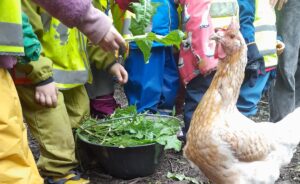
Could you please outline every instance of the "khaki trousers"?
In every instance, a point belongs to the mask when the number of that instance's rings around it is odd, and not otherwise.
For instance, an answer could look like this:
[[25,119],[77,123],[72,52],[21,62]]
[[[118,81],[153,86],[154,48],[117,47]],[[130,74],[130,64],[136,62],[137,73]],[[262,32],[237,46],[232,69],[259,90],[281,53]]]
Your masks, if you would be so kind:
[[66,174],[77,166],[77,161],[75,157],[75,146],[72,128],[76,128],[85,116],[89,114],[89,100],[84,86],[77,87],[69,90],[60,91],[58,97],[58,103],[56,108],[48,108],[40,105],[35,102],[35,88],[31,86],[17,86],[18,91],[22,105],[25,121],[29,126],[31,132],[40,145],[40,156],[37,164],[40,171],[43,176],[61,176]]

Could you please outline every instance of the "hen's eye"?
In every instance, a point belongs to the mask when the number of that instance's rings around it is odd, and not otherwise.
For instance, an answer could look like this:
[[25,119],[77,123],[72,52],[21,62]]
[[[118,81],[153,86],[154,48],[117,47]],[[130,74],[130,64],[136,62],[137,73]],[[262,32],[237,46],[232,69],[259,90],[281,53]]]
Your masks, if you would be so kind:
[[230,33],[230,38],[233,39],[235,38],[235,35],[231,34]]

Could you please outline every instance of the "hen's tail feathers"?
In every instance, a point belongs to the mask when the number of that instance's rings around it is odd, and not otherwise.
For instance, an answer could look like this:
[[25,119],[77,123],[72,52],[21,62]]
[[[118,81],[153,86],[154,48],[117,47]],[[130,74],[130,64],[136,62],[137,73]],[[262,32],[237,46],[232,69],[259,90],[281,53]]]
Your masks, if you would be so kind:
[[292,147],[296,148],[300,141],[300,107],[296,109],[293,112],[288,115],[283,119],[277,123],[279,128],[279,134],[278,136],[282,138],[280,142],[287,144],[288,144]]

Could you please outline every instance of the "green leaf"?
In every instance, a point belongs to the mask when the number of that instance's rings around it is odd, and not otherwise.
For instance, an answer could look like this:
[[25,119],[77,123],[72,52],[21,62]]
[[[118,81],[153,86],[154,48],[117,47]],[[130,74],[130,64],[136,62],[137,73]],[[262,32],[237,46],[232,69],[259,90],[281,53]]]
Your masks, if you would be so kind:
[[159,135],[171,135],[173,132],[171,128],[169,127],[164,127],[160,130]]
[[143,54],[144,58],[144,62],[147,63],[148,63],[151,55],[151,50],[153,42],[151,40],[147,40],[147,39],[145,40],[137,40],[136,43],[137,45],[140,49]]
[[135,2],[130,4],[130,7],[135,15],[136,16],[131,18],[130,30],[133,35],[141,35],[145,34],[145,31],[147,27],[151,24],[153,15],[155,14],[156,10],[159,5],[158,3],[151,3],[151,0],[140,0],[139,2]]
[[129,106],[125,108],[117,108],[114,113],[111,117],[111,118],[115,118],[127,116],[131,116],[135,114],[137,114],[136,106],[132,106],[134,105],[130,106]]
[[168,46],[175,45],[178,49],[180,46],[180,44],[185,35],[182,31],[178,30],[173,30],[175,31],[172,31],[168,34],[164,36],[160,35],[158,35],[152,32],[146,33],[143,35],[127,37],[126,40],[129,41],[134,41],[136,42],[138,47],[142,52],[144,56],[144,59],[145,63],[148,63],[150,57],[152,45],[154,41],[161,43],[166,46]]
[[135,129],[131,128],[130,127],[129,131],[131,134],[135,134],[137,131]]
[[138,131],[137,135],[136,133],[136,138],[141,139],[145,136],[144,135],[141,131]]
[[135,2],[130,5],[131,9],[132,9],[135,16],[131,17],[131,22],[129,28],[133,36],[125,39],[128,41],[135,41],[138,47],[143,54],[145,63],[148,63],[151,55],[151,49],[154,41],[161,43],[164,45],[168,46],[175,45],[178,49],[180,46],[180,44],[185,35],[182,31],[178,30],[173,31],[166,35],[167,36],[158,35],[152,32],[146,33],[146,28],[151,24],[153,15],[154,15],[158,6],[160,6],[160,3],[152,3],[151,0],[140,0],[139,2]]
[[172,179],[179,181],[181,181],[185,180],[191,182],[189,183],[198,184],[200,183],[194,178],[185,176],[184,174],[181,174],[168,172],[167,174],[167,178]]
[[148,33],[148,39],[161,43],[167,46],[174,45],[178,48],[180,48],[180,44],[182,40],[185,36],[185,35],[182,31],[178,30],[173,30],[175,31],[172,31],[168,34],[166,36],[162,36],[156,35],[156,34],[152,32]]
[[170,136],[166,136],[158,137],[156,141],[160,144],[166,146],[164,147],[165,151],[167,149],[173,149],[177,151],[180,151],[181,149],[182,144],[181,141],[178,140],[177,135],[172,135]]
[[184,180],[186,176],[183,174],[179,174],[168,172],[167,174],[167,178],[172,179],[174,179],[178,181],[183,181]]

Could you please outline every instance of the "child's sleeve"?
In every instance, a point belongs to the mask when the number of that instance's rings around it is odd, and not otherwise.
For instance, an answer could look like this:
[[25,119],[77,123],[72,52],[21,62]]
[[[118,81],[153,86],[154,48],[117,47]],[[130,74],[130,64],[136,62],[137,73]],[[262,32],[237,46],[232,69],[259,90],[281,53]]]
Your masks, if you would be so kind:
[[240,30],[244,38],[247,45],[248,50],[247,51],[247,64],[245,72],[245,80],[248,80],[251,88],[255,85],[260,71],[262,72],[265,70],[264,63],[264,59],[262,55],[261,55],[255,42],[255,29],[254,25],[255,15],[255,8],[256,10],[255,0],[238,0],[240,11]]
[[35,4],[31,2],[33,1],[27,0],[23,1],[22,2],[22,8],[23,12],[25,12],[28,17],[30,17],[29,21],[32,26],[35,33],[38,37],[39,38],[40,38],[43,31],[43,25],[40,14],[38,13],[40,10],[40,8]]
[[116,61],[116,59],[114,53],[110,52],[106,52],[99,48],[100,47],[94,46],[88,46],[87,50],[90,62],[95,64],[96,68],[99,69],[105,70],[109,70],[110,66],[112,66]]
[[33,29],[30,23],[29,22],[28,16],[23,12],[22,13],[22,22],[23,38],[23,42],[24,46],[25,56],[21,57],[21,60],[22,62],[37,61],[41,53],[41,44],[33,30]]
[[27,78],[35,85],[47,84],[48,83],[53,82],[53,77],[52,79],[53,74],[52,67],[52,61],[48,58],[41,56],[40,57],[38,61],[34,61],[27,63],[18,63],[16,66],[16,70],[21,71],[19,72],[25,73]]
[[[16,65],[16,70],[18,70],[23,73],[25,73],[26,77],[27,78],[35,85],[41,85],[53,82],[53,78],[52,61],[48,58],[41,56],[38,58],[39,57],[35,57],[34,51],[35,39],[37,42],[37,38],[31,34],[29,34],[30,31],[28,26],[27,31],[27,33],[24,29],[24,36],[26,36],[25,40],[24,38],[24,42],[27,40],[27,43],[24,43],[24,46],[28,45],[28,49],[30,56],[27,62],[21,62]],[[38,13],[40,10],[38,6],[30,1],[22,1],[22,9],[25,14],[29,17],[29,21],[32,27],[35,34],[39,38],[40,38],[43,31],[43,25],[40,14]],[[28,21],[28,19],[23,19],[23,21],[26,20]],[[26,52],[26,47],[25,50]],[[36,60],[38,61],[33,61]]]
[[255,41],[255,28],[253,22],[254,24],[255,14],[255,0],[238,0],[239,7],[240,11],[240,30],[247,44]]

